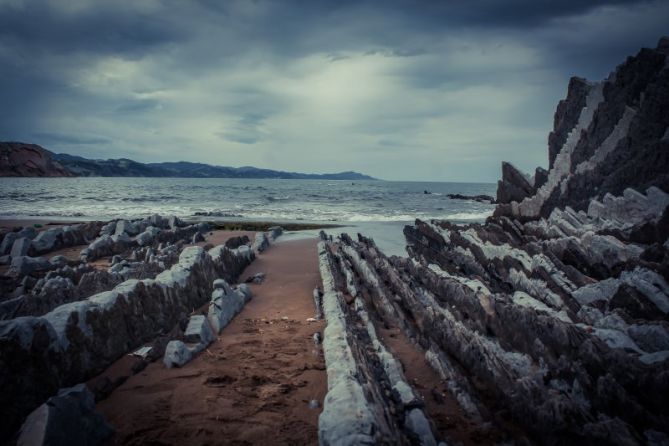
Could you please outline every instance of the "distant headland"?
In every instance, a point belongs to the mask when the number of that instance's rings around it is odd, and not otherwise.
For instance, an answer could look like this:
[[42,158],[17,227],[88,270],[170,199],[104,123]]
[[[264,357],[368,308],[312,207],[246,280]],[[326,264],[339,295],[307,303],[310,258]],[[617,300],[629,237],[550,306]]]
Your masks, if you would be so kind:
[[181,161],[177,162],[143,163],[124,158],[103,160],[86,158],[67,154],[56,154],[38,145],[19,142],[0,142],[0,177],[165,177],[188,178],[241,178],[264,179],[312,179],[335,180],[376,180],[376,178],[356,172],[350,171],[337,173],[313,174],[279,171],[248,166],[238,167],[221,166]]

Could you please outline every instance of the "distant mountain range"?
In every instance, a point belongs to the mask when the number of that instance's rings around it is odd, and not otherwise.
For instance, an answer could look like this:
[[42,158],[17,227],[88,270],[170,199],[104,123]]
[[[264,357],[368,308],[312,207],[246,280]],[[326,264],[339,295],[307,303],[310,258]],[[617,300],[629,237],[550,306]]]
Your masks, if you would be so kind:
[[218,166],[200,163],[184,162],[143,163],[123,158],[117,159],[97,160],[66,154],[56,154],[38,145],[15,142],[0,142],[0,176],[24,177],[22,176],[53,177],[81,176],[86,177],[170,177],[193,178],[244,178],[267,179],[316,179],[339,180],[375,180],[370,176],[351,171],[327,174],[310,174],[262,169],[249,166],[239,167]]

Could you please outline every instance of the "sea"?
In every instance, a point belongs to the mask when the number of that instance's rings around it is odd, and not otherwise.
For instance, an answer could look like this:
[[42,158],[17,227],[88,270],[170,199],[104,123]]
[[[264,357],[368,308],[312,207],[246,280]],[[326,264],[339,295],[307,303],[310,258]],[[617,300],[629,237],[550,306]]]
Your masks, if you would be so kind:
[[[495,195],[496,184],[489,183],[419,182],[320,180],[163,178],[82,178],[0,178],[0,219],[26,219],[78,221],[140,218],[151,214],[174,215],[187,219],[328,223],[342,226],[325,231],[336,235],[340,232],[360,233],[373,238],[388,255],[405,255],[405,244],[401,229],[417,219],[444,219],[459,223],[480,222],[493,213],[494,205],[474,201],[448,199],[447,194],[478,195]],[[312,234],[303,231],[295,234],[287,234],[285,239]]]

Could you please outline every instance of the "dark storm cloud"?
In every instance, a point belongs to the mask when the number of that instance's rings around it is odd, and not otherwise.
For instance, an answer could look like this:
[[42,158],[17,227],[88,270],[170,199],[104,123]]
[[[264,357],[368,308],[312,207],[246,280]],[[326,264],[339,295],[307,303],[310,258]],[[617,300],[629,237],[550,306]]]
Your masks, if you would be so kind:
[[496,179],[499,159],[515,160],[527,169],[545,161],[545,141],[556,102],[564,95],[569,75],[598,79],[641,46],[654,44],[666,26],[669,9],[664,1],[572,1],[550,2],[522,0],[432,1],[272,1],[164,0],[97,2],[90,0],[0,0],[0,139],[28,140],[78,155],[132,156],[141,160],[188,160],[314,171],[358,169],[383,178],[420,178],[433,172],[434,158],[458,158],[458,169],[443,168],[443,179]]
[[86,51],[84,52],[136,54],[160,44],[183,39],[186,35],[173,25],[174,18],[169,16],[162,17],[134,8],[118,7],[118,2],[99,2],[90,6],[76,7],[79,2],[54,2],[38,0],[36,1],[0,2],[0,39],[5,43],[26,51],[41,53]]

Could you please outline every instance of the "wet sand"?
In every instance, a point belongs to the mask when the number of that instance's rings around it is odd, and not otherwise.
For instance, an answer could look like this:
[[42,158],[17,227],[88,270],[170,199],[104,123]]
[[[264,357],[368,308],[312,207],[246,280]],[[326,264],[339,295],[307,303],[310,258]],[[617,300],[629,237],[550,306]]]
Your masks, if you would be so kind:
[[[266,272],[265,281],[260,285],[252,284],[253,298],[221,334],[218,340],[191,362],[180,369],[166,369],[160,360],[152,363],[143,371],[129,378],[106,399],[98,403],[98,408],[118,431],[108,444],[187,444],[192,445],[231,444],[297,445],[318,443],[317,421],[326,391],[326,374],[322,353],[314,345],[312,337],[315,332],[322,332],[325,322],[308,323],[306,319],[314,316],[312,292],[320,283],[315,239],[279,243],[260,255],[241,278],[247,277],[257,272]],[[309,400],[318,400],[319,408],[309,408]]]

